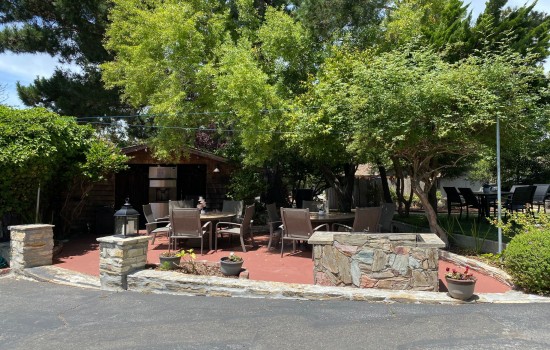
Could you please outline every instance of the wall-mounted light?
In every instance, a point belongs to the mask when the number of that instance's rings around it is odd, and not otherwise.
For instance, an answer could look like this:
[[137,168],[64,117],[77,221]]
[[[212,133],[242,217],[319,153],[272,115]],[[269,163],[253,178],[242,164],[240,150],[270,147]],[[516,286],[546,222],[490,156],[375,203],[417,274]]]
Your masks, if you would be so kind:
[[212,171],[215,173],[219,173],[220,172],[219,165],[216,165],[215,169]]

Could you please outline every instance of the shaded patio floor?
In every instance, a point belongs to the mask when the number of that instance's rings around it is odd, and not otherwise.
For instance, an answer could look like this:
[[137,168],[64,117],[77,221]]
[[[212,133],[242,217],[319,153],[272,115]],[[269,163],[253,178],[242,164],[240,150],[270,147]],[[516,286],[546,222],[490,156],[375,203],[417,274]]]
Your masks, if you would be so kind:
[[[249,271],[250,279],[255,280],[291,283],[313,284],[313,263],[310,250],[299,251],[295,254],[290,255],[292,248],[291,244],[285,245],[284,258],[280,258],[280,248],[267,250],[269,234],[255,234],[257,248],[247,245],[247,252],[243,254],[238,238],[234,237],[230,246],[228,237],[218,241],[218,251],[208,251],[206,246],[205,255],[200,255],[200,247],[194,249],[197,255],[197,260],[218,261],[221,257],[227,256],[231,251],[244,258],[244,267]],[[87,236],[70,240],[64,244],[60,253],[54,257],[54,265],[63,268],[95,276],[99,276],[99,245],[94,236]],[[472,272],[477,278],[476,293],[509,292],[509,287],[494,279],[478,273]],[[160,254],[168,249],[168,241],[165,236],[157,237],[154,246],[150,240],[147,261],[151,264],[158,264]],[[449,263],[440,260],[439,269],[440,291],[446,291],[444,275],[446,267],[456,267]],[[182,245],[181,248],[186,249],[190,248]]]

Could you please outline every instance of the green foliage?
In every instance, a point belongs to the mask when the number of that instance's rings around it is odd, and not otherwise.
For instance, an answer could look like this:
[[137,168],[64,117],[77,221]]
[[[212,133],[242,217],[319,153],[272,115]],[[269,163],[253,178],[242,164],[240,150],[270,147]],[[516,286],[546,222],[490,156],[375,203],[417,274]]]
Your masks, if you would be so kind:
[[227,196],[235,200],[243,200],[247,202],[251,202],[258,196],[265,191],[265,183],[261,172],[257,169],[250,167],[244,167],[233,172],[229,183]]
[[93,115],[109,115],[132,112],[125,104],[121,103],[116,90],[107,91],[99,78],[100,74],[97,64],[113,58],[103,47],[103,39],[107,22],[107,14],[112,2],[108,0],[66,1],[42,0],[40,1],[4,1],[0,2],[0,42],[0,52],[9,51],[16,53],[44,53],[60,57],[60,61],[75,63],[82,68],[83,73],[73,73],[66,70],[57,69],[51,78],[36,78],[33,83],[27,86],[17,85],[19,97],[28,106],[42,106],[64,115],[86,116]]
[[228,260],[232,262],[238,262],[243,260],[242,257],[241,257],[237,255],[233,253],[235,252],[231,252],[229,256],[228,255]]
[[504,253],[506,270],[512,275],[515,284],[519,287],[533,293],[550,294],[550,229],[546,227],[519,234],[514,237],[508,245]]
[[472,35],[469,39],[468,43],[471,47],[468,52],[472,52],[475,50],[494,50],[499,48],[503,43],[514,51],[522,55],[533,54],[538,62],[542,62],[550,53],[550,15],[533,11],[534,6],[537,5],[535,1],[516,8],[504,8],[507,2],[503,0],[487,0],[485,11],[479,16],[475,25],[471,31]]
[[382,29],[379,25],[384,17],[384,12],[392,2],[385,0],[301,0],[294,2],[297,4],[296,17],[301,21],[311,34],[312,39],[320,46],[335,44],[345,42],[354,46],[364,48],[372,45],[378,41],[382,35]]
[[[120,170],[125,167],[126,157],[120,154],[115,146],[96,137],[92,128],[88,126],[78,125],[72,117],[63,117],[41,108],[22,110],[15,110],[0,105],[0,215],[11,216],[16,223],[27,223],[34,222],[34,212],[37,189],[41,186],[41,208],[43,213],[55,211],[64,215],[64,210],[72,210],[59,204],[63,195],[72,196],[85,196],[91,185]],[[68,221],[73,215],[66,215]]]

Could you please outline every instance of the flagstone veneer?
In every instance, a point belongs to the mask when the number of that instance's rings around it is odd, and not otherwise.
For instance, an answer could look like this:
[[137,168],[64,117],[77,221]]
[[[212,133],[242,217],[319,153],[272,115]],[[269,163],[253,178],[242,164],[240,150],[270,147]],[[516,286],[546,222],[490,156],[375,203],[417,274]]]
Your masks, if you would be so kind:
[[402,290],[438,291],[438,265],[439,249],[446,245],[434,234],[399,234],[387,233],[381,234],[367,233],[315,232],[308,241],[313,245],[314,261],[314,284],[329,286],[353,286],[361,288],[376,288]]
[[53,249],[54,245],[53,234],[53,225],[45,224],[33,224],[29,225],[18,225],[10,227],[11,248],[10,251],[10,265],[11,269],[17,272],[27,268],[53,264],[52,263]]
[[101,288],[105,290],[127,290],[127,275],[144,268],[146,264],[149,236],[124,237],[116,236],[107,236],[96,239],[100,244],[100,276]]

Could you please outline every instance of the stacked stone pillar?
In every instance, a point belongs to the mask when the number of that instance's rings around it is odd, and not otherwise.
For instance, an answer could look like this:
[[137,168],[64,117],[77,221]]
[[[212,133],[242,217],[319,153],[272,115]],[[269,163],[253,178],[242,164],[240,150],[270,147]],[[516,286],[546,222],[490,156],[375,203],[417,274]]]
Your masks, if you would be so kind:
[[149,236],[124,237],[116,236],[99,237],[97,240],[100,244],[100,280],[102,289],[116,291],[127,289],[127,276],[132,273],[145,267],[147,259],[147,255]]
[[10,253],[10,266],[13,272],[18,272],[26,268],[48,265],[52,264],[54,242],[53,237],[53,225],[43,224],[32,224],[30,225],[19,225],[10,227],[11,246]]

